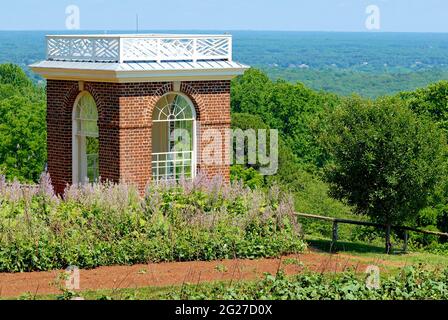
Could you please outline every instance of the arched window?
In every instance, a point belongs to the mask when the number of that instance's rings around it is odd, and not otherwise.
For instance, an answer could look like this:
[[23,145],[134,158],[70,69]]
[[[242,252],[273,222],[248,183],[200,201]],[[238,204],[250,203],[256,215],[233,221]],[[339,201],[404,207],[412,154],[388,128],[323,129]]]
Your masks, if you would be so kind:
[[167,180],[178,180],[182,177],[187,178],[193,178],[196,173],[196,115],[194,106],[190,100],[185,95],[177,93],[169,93],[161,98],[156,105],[153,114],[152,145],[152,176],[154,181]]
[[99,178],[99,141],[98,118],[98,112],[96,104],[92,96],[87,92],[82,92],[76,100],[73,113],[73,184],[84,183],[89,183],[98,182]]

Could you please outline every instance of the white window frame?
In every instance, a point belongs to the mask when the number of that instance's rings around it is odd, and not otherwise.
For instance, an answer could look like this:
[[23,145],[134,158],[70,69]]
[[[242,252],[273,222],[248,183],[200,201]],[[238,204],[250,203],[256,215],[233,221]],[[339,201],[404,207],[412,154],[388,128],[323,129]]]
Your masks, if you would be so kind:
[[[86,142],[80,143],[80,139],[86,139],[87,136],[80,136],[78,132],[78,125],[77,110],[79,102],[84,96],[88,95],[94,97],[87,91],[82,91],[77,97],[73,106],[72,115],[72,185],[89,183],[87,168],[88,164],[87,157],[87,153],[85,149],[86,145]],[[95,102],[95,106],[98,113],[98,108]],[[99,162],[97,165],[99,166]]]
[[[156,120],[152,119],[152,122],[155,123],[167,122],[168,123],[178,121],[192,121],[192,150],[188,151],[155,153],[153,152],[151,156],[151,168],[152,180],[156,182],[164,180],[163,178],[168,176],[165,171],[165,175],[159,175],[154,176],[153,172],[155,168],[154,167],[155,164],[159,165],[161,163],[165,162],[165,168],[167,167],[167,163],[171,162],[175,162],[190,161],[188,160],[177,160],[176,157],[181,154],[183,155],[191,153],[191,179],[195,178],[197,174],[197,114],[196,109],[193,103],[189,97],[184,93],[175,91],[171,91],[162,96],[157,102],[153,112],[157,112],[156,108],[158,103],[167,96],[172,95],[176,95],[180,96],[185,99],[189,106],[191,110],[192,114],[192,119]],[[160,157],[164,157],[166,158],[171,155],[175,159],[171,160],[160,160]],[[154,137],[152,133],[151,139],[154,140]]]

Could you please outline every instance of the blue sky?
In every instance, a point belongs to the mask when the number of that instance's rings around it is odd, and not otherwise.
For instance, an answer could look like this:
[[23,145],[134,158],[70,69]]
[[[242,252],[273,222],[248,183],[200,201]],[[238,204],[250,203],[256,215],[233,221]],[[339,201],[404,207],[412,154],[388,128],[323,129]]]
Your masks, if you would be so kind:
[[381,14],[381,31],[414,32],[448,32],[448,1],[443,0],[241,0],[74,0],[7,0],[0,4],[0,30],[64,30],[66,18],[65,10],[68,5],[77,5],[80,10],[80,22],[81,30],[135,30],[135,15],[139,13],[140,30],[283,30],[306,31],[366,31],[365,22],[368,16],[365,12],[368,5],[377,5]]

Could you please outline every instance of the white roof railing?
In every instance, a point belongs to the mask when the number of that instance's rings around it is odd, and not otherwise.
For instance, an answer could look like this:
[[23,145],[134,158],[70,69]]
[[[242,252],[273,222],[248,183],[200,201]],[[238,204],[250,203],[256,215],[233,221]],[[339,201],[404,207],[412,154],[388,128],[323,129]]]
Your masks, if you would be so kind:
[[70,61],[114,63],[135,62],[148,62],[153,61],[157,62],[170,61],[190,61],[195,62],[203,60],[219,60],[232,61],[232,35],[138,35],[51,35],[47,36],[47,60],[52,61]]

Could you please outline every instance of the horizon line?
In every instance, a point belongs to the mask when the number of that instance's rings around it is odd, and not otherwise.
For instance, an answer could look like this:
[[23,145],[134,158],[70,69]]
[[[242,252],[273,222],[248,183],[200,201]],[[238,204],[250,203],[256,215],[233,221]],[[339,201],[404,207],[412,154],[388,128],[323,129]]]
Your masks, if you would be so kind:
[[191,29],[142,29],[138,30],[132,29],[79,29],[75,30],[61,29],[0,29],[0,32],[70,32],[68,33],[77,32],[98,32],[102,33],[111,32],[131,32],[136,34],[140,34],[145,32],[164,31],[173,31],[180,32],[195,31],[206,32],[210,31],[228,32],[276,32],[319,33],[360,33],[371,34],[404,33],[435,34],[448,34],[448,31],[394,31],[372,30],[290,30],[286,29],[282,30],[278,29],[229,29],[197,29],[193,28]]

